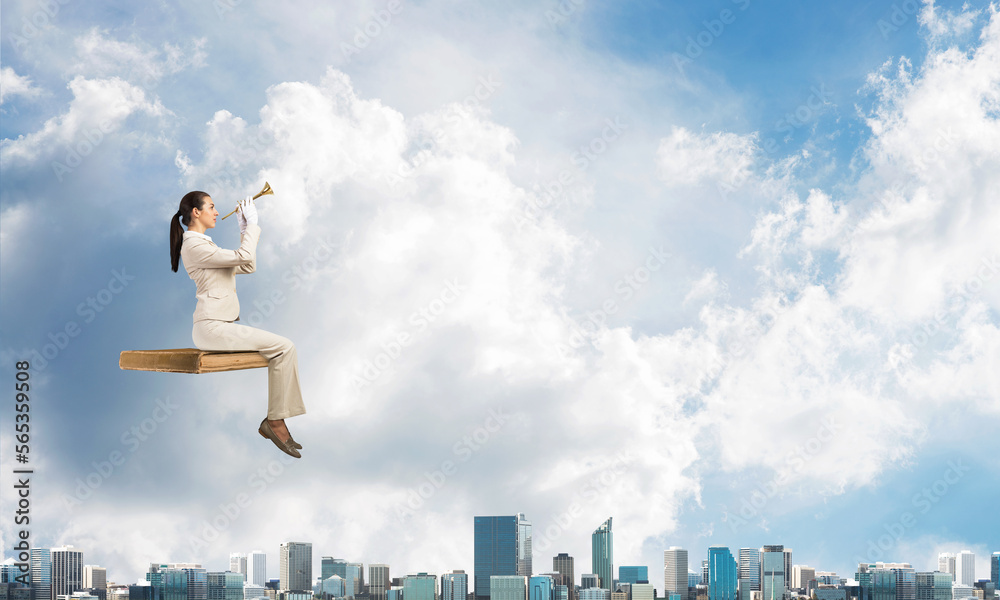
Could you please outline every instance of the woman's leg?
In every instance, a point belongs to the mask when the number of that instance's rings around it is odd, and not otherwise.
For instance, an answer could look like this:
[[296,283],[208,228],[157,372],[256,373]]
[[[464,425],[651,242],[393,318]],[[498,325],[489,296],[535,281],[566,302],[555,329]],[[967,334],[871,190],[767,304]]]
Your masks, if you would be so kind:
[[297,363],[297,352],[293,343],[285,337],[262,330],[224,321],[206,321],[195,322],[193,330],[193,339],[195,346],[202,350],[217,351],[236,351],[255,350],[261,353],[268,361],[269,400],[267,417],[269,421],[280,421],[306,412],[302,398],[299,381]]

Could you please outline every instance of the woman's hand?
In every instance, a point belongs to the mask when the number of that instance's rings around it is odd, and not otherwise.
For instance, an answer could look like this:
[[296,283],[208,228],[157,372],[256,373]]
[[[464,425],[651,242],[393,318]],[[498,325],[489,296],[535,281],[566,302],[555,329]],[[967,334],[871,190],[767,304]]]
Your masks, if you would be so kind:
[[248,195],[244,200],[239,203],[236,211],[237,219],[241,234],[242,235],[244,234],[247,228],[247,220],[243,213],[242,209],[244,204],[250,197]]
[[239,219],[241,230],[241,234],[245,232],[247,224],[252,224],[256,225],[258,222],[258,213],[252,198],[248,196],[239,204],[238,211]]

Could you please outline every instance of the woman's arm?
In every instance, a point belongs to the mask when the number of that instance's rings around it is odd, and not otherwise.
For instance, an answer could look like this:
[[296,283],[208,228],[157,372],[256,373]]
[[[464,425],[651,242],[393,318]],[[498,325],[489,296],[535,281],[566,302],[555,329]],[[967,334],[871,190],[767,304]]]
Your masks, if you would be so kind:
[[239,268],[238,272],[250,273],[255,270],[256,248],[261,230],[258,225],[250,224],[242,238],[240,247],[234,250],[223,249],[202,238],[192,237],[184,240],[181,250],[181,255],[186,269],[197,268],[212,268],[235,267]]

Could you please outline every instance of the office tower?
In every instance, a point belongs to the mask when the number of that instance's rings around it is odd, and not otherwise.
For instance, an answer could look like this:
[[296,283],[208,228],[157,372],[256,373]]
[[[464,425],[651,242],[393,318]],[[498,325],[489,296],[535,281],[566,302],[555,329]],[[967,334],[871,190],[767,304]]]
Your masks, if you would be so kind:
[[466,600],[468,592],[468,576],[464,570],[456,570],[442,575],[441,580],[441,596],[440,600]]
[[747,580],[750,590],[755,591],[760,591],[760,550],[756,548],[740,548],[739,553],[739,564],[738,579]]
[[614,576],[613,567],[613,543],[612,518],[610,517],[592,533],[592,571],[599,576],[599,587],[608,590],[612,589]]
[[655,600],[654,593],[655,595],[655,589],[652,583],[634,583],[632,586],[632,600]]
[[407,575],[403,581],[403,598],[406,600],[436,600],[437,582],[437,576],[425,573],[419,573],[414,575]]
[[575,596],[575,586],[574,563],[574,559],[566,553],[561,553],[553,558],[553,570],[562,574],[565,578],[565,585],[567,586],[570,600],[574,600]]
[[242,553],[230,553],[230,562],[229,571],[233,573],[243,574],[245,582],[247,580],[248,564],[247,556]]
[[611,600],[611,594],[609,590],[597,587],[580,589],[580,600]]
[[347,571],[347,561],[343,559],[335,559],[331,557],[322,557],[321,562],[321,575],[324,580],[333,575],[337,575],[343,579],[346,579]]
[[782,600],[786,594],[785,581],[785,553],[782,545],[768,545],[761,548],[761,586],[763,594],[763,600]]
[[[245,574],[231,571],[225,572],[212,572],[206,574],[207,588],[207,600],[243,600],[244,596],[244,584]],[[244,568],[246,564],[246,557],[241,554]]]
[[528,579],[528,600],[554,600],[554,582],[550,577],[542,575],[537,576],[533,576]]
[[491,576],[509,576],[516,575],[526,577],[531,575],[531,525],[520,512],[517,516],[475,516],[474,521],[474,591],[476,600],[486,600],[490,598]]
[[557,584],[555,587],[553,596],[554,600],[570,600],[569,591],[569,587],[564,584]]
[[290,542],[281,543],[279,550],[280,590],[308,592],[312,590],[312,543]]
[[1000,590],[1000,552],[993,552],[991,556],[991,575],[990,580],[993,582],[995,590]]
[[794,565],[792,568],[792,589],[805,590],[809,588],[810,584],[816,577],[816,570],[807,566],[801,565]]
[[[490,600],[527,600],[528,580],[527,576],[517,575],[494,575],[490,577]],[[408,600],[406,596],[404,591],[404,600]]]
[[708,600],[737,600],[737,578],[738,564],[727,547],[713,546],[708,549]]
[[51,591],[51,553],[49,549],[37,548],[30,549],[31,595],[32,600],[52,600]]
[[266,582],[266,555],[263,551],[255,550],[249,554],[247,561],[247,582],[255,586],[263,587]]
[[52,593],[53,597],[61,595],[70,595],[83,588],[83,558],[82,551],[76,550],[71,546],[53,548],[50,552],[52,569],[51,576]]
[[345,565],[345,584],[346,588],[345,592],[348,597],[360,595],[364,587],[363,576],[363,563],[346,562]]
[[648,582],[648,568],[645,566],[619,566],[619,582],[624,583],[635,584],[641,581]]
[[600,579],[599,575],[595,574],[581,574],[581,590],[586,589],[600,588]]
[[688,586],[688,559],[687,550],[675,546],[664,551],[664,598],[670,599],[670,594],[676,594],[683,600],[687,600]]
[[707,586],[708,582],[709,574],[709,562],[706,558],[701,561],[701,575],[699,579],[699,584]]
[[84,565],[83,570],[83,589],[106,589],[107,585],[106,573],[106,569],[95,565]]
[[860,564],[855,577],[859,584],[860,600],[916,600],[916,571],[907,563],[886,563],[878,562],[871,564]]
[[346,597],[346,589],[345,580],[338,575],[334,574],[322,580],[320,588],[322,594],[328,595],[333,598],[341,598]]
[[952,600],[952,578],[949,573],[937,572],[921,572],[916,574],[915,578],[916,584],[916,600]]
[[369,564],[369,594],[373,600],[386,600],[388,590],[391,586],[391,580],[389,572],[389,565],[385,564]]
[[975,554],[967,550],[963,550],[956,555],[955,560],[956,569],[955,572],[955,581],[961,585],[974,586],[975,582]]
[[532,526],[523,513],[518,513],[517,517],[518,535],[517,575],[522,575],[529,578],[533,574],[532,555]]
[[938,571],[945,573],[949,573],[952,577],[952,581],[955,581],[956,567],[956,558],[954,554],[948,553],[940,553],[938,557]]

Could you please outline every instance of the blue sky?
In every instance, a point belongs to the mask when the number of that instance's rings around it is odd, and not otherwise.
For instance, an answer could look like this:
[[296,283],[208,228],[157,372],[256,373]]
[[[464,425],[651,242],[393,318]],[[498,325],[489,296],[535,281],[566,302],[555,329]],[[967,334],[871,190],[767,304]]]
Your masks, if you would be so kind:
[[[278,9],[259,2],[43,3],[16,0],[2,5],[0,120],[0,355],[9,378],[17,361],[47,352],[32,368],[33,541],[42,546],[73,544],[120,583],[139,579],[150,561],[198,562],[222,570],[230,552],[266,551],[275,577],[280,542],[312,541],[315,555],[391,564],[393,574],[472,568],[472,515],[525,513],[537,529],[536,573],[559,551],[577,556],[579,573],[589,569],[589,533],[614,516],[616,564],[647,564],[659,590],[664,548],[688,547],[694,568],[710,545],[792,547],[796,563],[849,576],[869,556],[931,569],[938,551],[974,550],[984,577],[989,552],[998,550],[996,433],[1000,418],[997,251],[1000,115],[1000,19],[986,2],[506,2],[295,2]],[[184,192],[205,188],[225,212],[267,180],[276,193],[259,201],[263,232],[257,273],[238,282],[244,317],[297,342],[308,414],[289,422],[305,458],[289,465],[254,430],[264,410],[263,371],[194,376],[119,371],[117,353],[127,349],[189,347],[194,285],[167,263],[167,224]],[[2,415],[3,479],[14,470],[12,408]],[[210,234],[223,246],[236,246],[239,232],[226,220]],[[7,558],[17,531],[7,518],[0,530]],[[903,513],[913,513],[916,524],[895,535]],[[231,518],[225,511],[243,495],[250,500]]]

